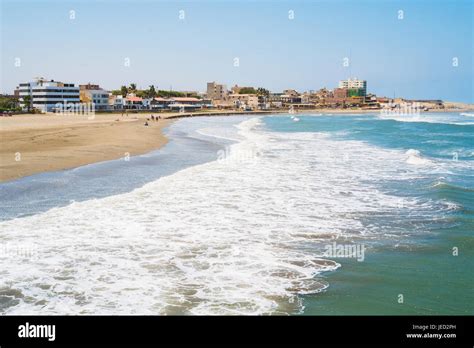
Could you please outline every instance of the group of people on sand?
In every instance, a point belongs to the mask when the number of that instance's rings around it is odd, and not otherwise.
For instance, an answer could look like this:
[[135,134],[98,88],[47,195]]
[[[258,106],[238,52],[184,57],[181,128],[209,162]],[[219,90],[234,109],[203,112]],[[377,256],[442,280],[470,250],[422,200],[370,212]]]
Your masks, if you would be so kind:
[[149,118],[147,118],[146,122],[143,124],[146,126],[150,125],[148,123],[148,122],[150,119],[151,118],[151,120],[155,121],[159,121],[161,118],[161,116],[157,115],[159,116],[150,115],[152,116]]

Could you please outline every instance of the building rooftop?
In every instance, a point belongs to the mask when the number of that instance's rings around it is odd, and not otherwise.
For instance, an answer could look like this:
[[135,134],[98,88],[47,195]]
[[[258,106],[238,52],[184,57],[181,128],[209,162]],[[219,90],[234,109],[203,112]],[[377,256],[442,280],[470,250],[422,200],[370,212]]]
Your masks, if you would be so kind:
[[171,99],[178,102],[196,102],[200,101],[200,99],[192,97],[175,97]]
[[144,100],[140,97],[132,96],[128,97],[126,99],[127,101],[136,102],[140,102]]

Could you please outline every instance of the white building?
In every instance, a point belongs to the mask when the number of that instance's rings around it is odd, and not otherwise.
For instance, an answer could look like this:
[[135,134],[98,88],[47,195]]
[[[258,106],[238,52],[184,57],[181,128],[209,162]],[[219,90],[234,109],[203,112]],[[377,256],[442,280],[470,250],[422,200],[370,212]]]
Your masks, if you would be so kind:
[[341,80],[339,83],[339,88],[352,89],[362,89],[363,91],[363,95],[367,95],[367,84],[366,80],[358,80],[357,78],[351,79],[346,80]]
[[117,110],[123,110],[124,108],[125,102],[125,98],[121,95],[111,95],[109,99],[109,104],[112,109]]
[[173,109],[178,110],[193,110],[202,108],[202,102],[200,99],[192,97],[175,97],[170,99],[170,103],[168,105],[169,108],[173,110]]
[[26,83],[20,83],[18,88],[20,100],[20,105],[24,108],[28,106],[24,102],[24,97],[30,96],[31,100],[30,106],[45,112],[49,112],[55,110],[60,104],[65,105],[76,104],[80,103],[80,98],[79,87],[77,87],[71,83],[65,83],[52,80],[48,81],[43,78],[39,78],[34,81]]
[[80,96],[81,102],[86,103],[94,103],[94,110],[110,110],[109,101],[109,92],[103,89],[96,85],[86,84],[88,85],[80,85]]

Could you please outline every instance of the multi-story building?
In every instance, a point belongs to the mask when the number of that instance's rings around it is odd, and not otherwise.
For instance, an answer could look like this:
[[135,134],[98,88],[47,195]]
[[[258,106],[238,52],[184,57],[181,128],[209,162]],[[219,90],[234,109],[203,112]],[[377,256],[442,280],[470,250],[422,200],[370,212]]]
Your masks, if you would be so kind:
[[367,92],[367,84],[366,80],[358,80],[357,78],[351,79],[346,80],[341,80],[339,83],[339,88],[350,89],[358,89],[362,90],[358,93],[359,95],[356,96],[366,96]]
[[366,93],[365,89],[361,88],[348,88],[347,91],[348,97],[365,97],[366,95]]
[[288,104],[295,104],[303,102],[301,96],[297,95],[286,94],[282,94],[280,97],[283,104],[283,105]]
[[234,94],[234,93],[228,95],[227,100],[232,103],[234,107],[238,108],[251,109],[257,109],[259,104],[258,96],[254,94]]
[[215,83],[217,82],[208,82],[207,85],[207,98],[211,99],[212,100],[225,100],[228,94],[227,90],[226,85],[220,84]]
[[283,93],[270,93],[268,97],[268,101],[271,107],[281,108],[282,106],[282,102],[281,95],[282,97]]
[[86,85],[79,85],[80,91],[80,98],[81,102],[86,103],[93,103],[95,110],[110,110],[109,101],[109,92],[99,87],[99,85],[91,85],[90,83]]
[[48,81],[43,78],[38,78],[34,81],[25,83],[20,83],[17,89],[19,90],[20,104],[23,108],[28,107],[24,101],[24,97],[30,96],[30,103],[29,107],[32,107],[40,110],[44,112],[50,112],[63,107],[63,105],[80,104],[80,98],[79,87],[77,87],[71,83],[65,83],[52,80]]
[[333,91],[333,96],[334,98],[343,99],[348,97],[348,89],[346,88],[335,88]]

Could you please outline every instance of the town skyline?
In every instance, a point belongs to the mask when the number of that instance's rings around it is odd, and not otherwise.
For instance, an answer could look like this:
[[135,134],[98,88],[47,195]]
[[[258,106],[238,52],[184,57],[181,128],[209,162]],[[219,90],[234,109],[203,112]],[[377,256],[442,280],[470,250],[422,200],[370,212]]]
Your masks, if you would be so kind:
[[[79,84],[99,83],[108,91],[134,82],[141,89],[153,84],[161,89],[201,91],[207,81],[218,81],[226,85],[261,86],[275,92],[290,88],[305,91],[336,87],[335,81],[356,77],[370,81],[370,91],[381,96],[420,99],[438,99],[472,103],[474,73],[472,65],[472,4],[466,0],[455,4],[400,1],[375,5],[374,0],[356,3],[338,2],[284,1],[272,4],[272,12],[264,1],[250,2],[251,6],[236,2],[225,4],[214,1],[175,2],[155,1],[86,3],[82,1],[48,1],[37,4],[33,2],[3,0],[2,5],[2,64],[1,93],[11,93],[20,81],[28,81],[37,76],[49,77],[63,81],[75,81]],[[34,25],[36,35],[18,38],[18,33],[27,25]],[[26,2],[32,11],[23,11]]]

